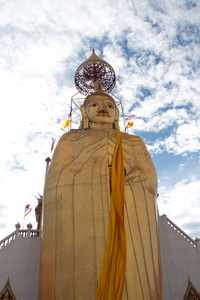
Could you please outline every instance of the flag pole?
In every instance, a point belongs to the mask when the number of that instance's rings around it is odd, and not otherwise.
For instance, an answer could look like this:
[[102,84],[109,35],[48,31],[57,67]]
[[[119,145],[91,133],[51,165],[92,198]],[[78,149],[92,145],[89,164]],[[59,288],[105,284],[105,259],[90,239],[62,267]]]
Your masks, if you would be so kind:
[[24,215],[23,225],[23,229],[24,229],[25,217]]

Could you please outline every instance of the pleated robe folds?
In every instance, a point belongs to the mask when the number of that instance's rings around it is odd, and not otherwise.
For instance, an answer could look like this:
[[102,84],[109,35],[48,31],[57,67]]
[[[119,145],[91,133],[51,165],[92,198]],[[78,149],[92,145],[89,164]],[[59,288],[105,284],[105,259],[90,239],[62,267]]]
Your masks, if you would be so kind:
[[[41,268],[41,299],[94,300],[96,293],[105,249],[109,220],[110,196],[110,178],[112,158],[117,142],[117,130],[111,129],[89,129],[87,130],[74,130],[64,134],[58,143],[46,178],[44,198],[43,230]],[[157,194],[157,178],[154,166],[147,150],[141,138],[122,132],[122,140],[125,174],[125,227],[127,243],[127,259],[125,279],[122,299],[143,300],[154,299],[161,299],[161,286],[159,241],[155,198]]]

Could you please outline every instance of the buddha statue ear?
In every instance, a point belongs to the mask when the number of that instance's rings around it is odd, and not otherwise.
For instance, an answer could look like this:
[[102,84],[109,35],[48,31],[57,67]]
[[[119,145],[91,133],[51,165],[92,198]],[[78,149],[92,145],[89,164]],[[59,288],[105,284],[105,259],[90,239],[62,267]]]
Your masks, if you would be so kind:
[[114,122],[114,128],[118,130],[119,130],[119,126],[118,122],[119,118],[119,110],[117,107],[116,110]]
[[88,129],[89,127],[89,121],[88,117],[86,113],[86,110],[84,105],[81,105],[80,110],[81,108],[82,117],[83,125],[83,129]]

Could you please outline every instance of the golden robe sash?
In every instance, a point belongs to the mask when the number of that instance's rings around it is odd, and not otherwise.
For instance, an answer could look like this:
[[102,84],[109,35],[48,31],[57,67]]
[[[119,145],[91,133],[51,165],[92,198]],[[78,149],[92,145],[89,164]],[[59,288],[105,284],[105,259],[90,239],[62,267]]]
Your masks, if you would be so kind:
[[125,189],[124,172],[123,153],[121,137],[121,133],[122,132],[118,131],[117,143],[113,157],[112,163],[111,184],[111,196],[110,211],[108,233],[102,266],[95,300],[121,300],[122,298],[126,265],[126,238],[124,224]]

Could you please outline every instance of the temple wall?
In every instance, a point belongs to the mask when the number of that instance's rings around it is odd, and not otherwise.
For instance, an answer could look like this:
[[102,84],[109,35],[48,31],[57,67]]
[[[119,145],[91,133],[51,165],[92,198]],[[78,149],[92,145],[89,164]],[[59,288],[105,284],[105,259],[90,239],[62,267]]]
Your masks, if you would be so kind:
[[172,222],[170,223],[168,218],[164,215],[159,217],[160,244],[161,254],[162,278],[162,294],[163,296],[162,300],[183,300],[188,284],[188,277],[196,288],[200,293],[200,243],[196,243],[179,228]]
[[[162,300],[182,300],[187,289],[189,277],[196,289],[200,292],[200,246],[199,242],[196,243],[179,228],[170,223],[165,215],[159,217],[160,244],[161,256],[162,278],[162,288],[163,296]],[[3,289],[9,276],[10,284],[14,294],[18,300],[39,300],[40,248],[41,241],[38,230],[28,230],[17,230],[0,242],[0,291]]]
[[19,300],[38,300],[39,296],[39,291],[40,257],[40,248],[41,240],[38,230],[30,230],[30,227],[29,230],[17,230],[12,234],[1,241],[0,248],[0,292],[4,287],[9,276],[10,285],[15,296]]

